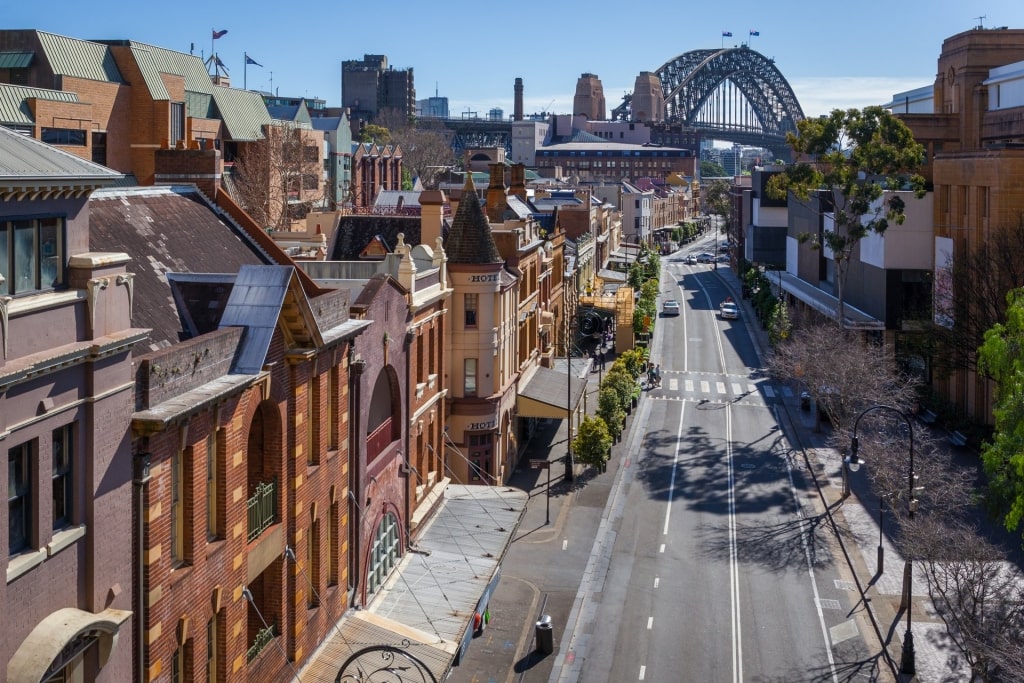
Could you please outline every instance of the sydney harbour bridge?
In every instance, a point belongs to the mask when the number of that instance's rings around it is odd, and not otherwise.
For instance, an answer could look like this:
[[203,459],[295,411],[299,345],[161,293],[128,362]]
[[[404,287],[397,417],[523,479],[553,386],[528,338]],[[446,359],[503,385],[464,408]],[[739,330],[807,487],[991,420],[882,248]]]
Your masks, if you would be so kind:
[[[665,123],[701,130],[703,137],[770,149],[777,158],[788,158],[789,152],[785,142],[786,132],[795,131],[797,122],[805,117],[789,84],[772,60],[745,45],[730,48],[693,50],[670,59],[654,72],[660,81],[666,107]],[[459,154],[467,147],[502,146],[511,151],[511,120],[447,119],[444,125],[454,133],[452,146]],[[632,120],[631,101],[633,96],[629,92],[612,112],[612,119]]]

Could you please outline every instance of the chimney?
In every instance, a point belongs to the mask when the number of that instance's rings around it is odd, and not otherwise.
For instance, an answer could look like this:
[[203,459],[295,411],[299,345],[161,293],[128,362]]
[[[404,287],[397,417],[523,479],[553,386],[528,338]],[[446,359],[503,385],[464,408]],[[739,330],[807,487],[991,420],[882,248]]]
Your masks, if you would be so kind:
[[489,220],[494,223],[498,223],[503,222],[502,216],[506,206],[506,190],[504,180],[504,172],[505,168],[503,163],[494,163],[489,164],[490,174],[490,179],[486,197],[486,211]]
[[216,201],[220,187],[223,170],[223,165],[220,151],[214,148],[208,149],[161,149],[154,152],[154,185],[187,184],[194,184],[213,201]]
[[510,194],[515,195],[525,202],[527,197],[525,182],[525,164],[521,163],[516,163],[512,165],[510,172]]
[[515,79],[514,94],[514,110],[513,121],[522,121],[524,113],[523,110],[523,94],[524,90],[523,85],[523,80],[520,76]]
[[444,205],[448,202],[444,192],[437,190],[427,190],[422,192],[419,197],[419,203],[421,207],[421,225],[420,244],[426,245],[432,248],[438,239],[442,239],[443,213]]

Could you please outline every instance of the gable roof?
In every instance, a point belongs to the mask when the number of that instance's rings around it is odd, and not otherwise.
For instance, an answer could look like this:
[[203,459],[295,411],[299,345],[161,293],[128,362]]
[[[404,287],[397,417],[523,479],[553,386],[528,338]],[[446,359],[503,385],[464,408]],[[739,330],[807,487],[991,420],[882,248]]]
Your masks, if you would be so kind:
[[107,45],[58,35],[37,30],[37,35],[48,63],[54,74],[69,76],[90,80],[121,84],[125,82]]
[[257,92],[218,86],[212,88],[213,98],[231,140],[238,141],[255,141],[264,139],[264,126],[271,124],[272,120],[262,95]]
[[183,325],[166,274],[170,272],[183,273],[235,273],[245,265],[269,263],[244,234],[240,234],[223,221],[193,186],[155,186],[101,190],[90,197],[90,250],[128,253],[132,258],[130,269],[134,274],[133,325],[152,329],[146,350],[163,348],[192,335]]
[[493,237],[489,223],[476,193],[471,174],[466,174],[466,180],[462,197],[452,221],[452,225],[445,248],[449,264],[481,264],[504,263]]

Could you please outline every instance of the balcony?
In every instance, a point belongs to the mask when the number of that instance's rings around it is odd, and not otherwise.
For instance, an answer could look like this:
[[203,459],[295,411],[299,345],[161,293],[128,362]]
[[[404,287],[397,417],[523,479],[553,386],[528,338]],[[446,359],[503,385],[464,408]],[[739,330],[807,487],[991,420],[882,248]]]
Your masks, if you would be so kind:
[[253,643],[246,653],[247,663],[252,661],[273,641],[276,636],[276,629],[274,623],[259,631],[256,635]]
[[268,482],[262,482],[257,485],[253,494],[247,501],[248,517],[248,532],[247,541],[251,542],[257,538],[267,529],[276,522],[276,479]]
[[392,418],[389,417],[367,436],[367,459],[371,460],[381,453],[392,442]]

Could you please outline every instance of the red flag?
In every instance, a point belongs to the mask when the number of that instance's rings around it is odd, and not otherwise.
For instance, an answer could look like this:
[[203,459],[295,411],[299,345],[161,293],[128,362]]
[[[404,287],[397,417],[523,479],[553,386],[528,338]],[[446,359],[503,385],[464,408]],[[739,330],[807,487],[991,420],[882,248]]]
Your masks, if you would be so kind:
[[223,36],[229,31],[227,30],[222,30],[218,31],[214,30],[212,32],[212,39],[214,40],[218,39]]

